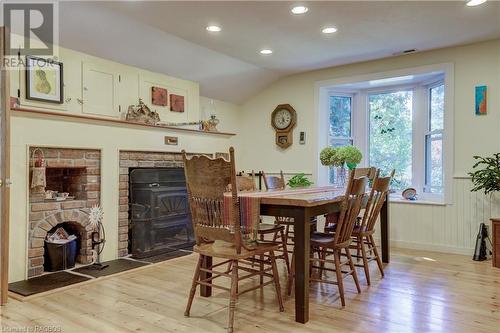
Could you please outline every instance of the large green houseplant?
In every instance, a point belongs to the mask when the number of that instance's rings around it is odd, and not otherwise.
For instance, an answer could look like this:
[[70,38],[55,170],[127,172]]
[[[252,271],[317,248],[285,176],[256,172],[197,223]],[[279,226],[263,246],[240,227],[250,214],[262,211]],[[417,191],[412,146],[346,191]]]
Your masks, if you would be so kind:
[[491,194],[495,192],[500,192],[500,153],[495,153],[492,157],[488,157],[474,156],[474,158],[477,162],[473,166],[473,171],[468,174],[472,177],[473,186],[474,185],[471,191],[482,191],[486,194]]

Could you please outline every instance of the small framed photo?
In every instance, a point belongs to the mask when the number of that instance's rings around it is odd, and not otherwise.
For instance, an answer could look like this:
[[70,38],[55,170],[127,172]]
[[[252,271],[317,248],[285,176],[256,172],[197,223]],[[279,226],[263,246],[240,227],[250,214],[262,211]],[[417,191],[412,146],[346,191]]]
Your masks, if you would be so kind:
[[167,106],[167,98],[168,94],[167,89],[152,86],[152,103],[153,105],[162,106]]
[[477,86],[475,89],[475,114],[478,115],[486,115],[487,113],[487,86]]
[[170,94],[170,110],[173,112],[183,112],[185,111],[184,96],[174,94]]
[[26,56],[26,99],[52,103],[63,104],[63,65],[62,63],[31,56]]

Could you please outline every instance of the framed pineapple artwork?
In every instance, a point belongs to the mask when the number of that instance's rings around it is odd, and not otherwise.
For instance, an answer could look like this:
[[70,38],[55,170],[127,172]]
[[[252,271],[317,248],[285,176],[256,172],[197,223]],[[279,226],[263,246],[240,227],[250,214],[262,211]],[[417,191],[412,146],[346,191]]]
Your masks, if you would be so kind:
[[52,103],[63,104],[63,65],[62,63],[37,57],[27,56],[26,59],[26,99]]

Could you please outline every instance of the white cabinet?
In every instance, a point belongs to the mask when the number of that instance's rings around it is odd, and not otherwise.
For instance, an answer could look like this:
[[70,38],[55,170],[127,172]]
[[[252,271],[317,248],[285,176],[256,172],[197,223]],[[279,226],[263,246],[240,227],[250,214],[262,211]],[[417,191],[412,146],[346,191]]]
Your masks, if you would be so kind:
[[82,112],[85,114],[103,116],[116,118],[120,118],[120,115],[118,99],[118,93],[119,73],[102,64],[83,62],[82,65]]

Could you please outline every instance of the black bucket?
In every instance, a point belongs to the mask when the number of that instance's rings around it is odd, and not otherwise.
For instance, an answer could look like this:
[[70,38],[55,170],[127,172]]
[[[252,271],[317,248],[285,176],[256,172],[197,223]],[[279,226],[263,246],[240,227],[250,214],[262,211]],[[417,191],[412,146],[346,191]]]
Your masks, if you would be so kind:
[[75,266],[76,257],[78,248],[77,247],[77,240],[75,239],[63,244],[52,243],[45,241],[44,266],[44,270],[52,272],[72,268]]

